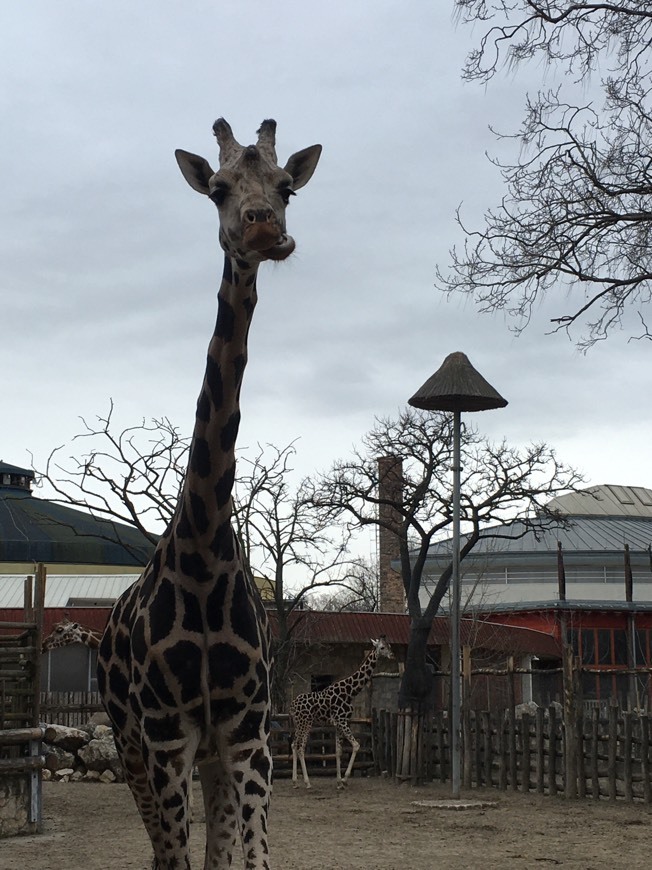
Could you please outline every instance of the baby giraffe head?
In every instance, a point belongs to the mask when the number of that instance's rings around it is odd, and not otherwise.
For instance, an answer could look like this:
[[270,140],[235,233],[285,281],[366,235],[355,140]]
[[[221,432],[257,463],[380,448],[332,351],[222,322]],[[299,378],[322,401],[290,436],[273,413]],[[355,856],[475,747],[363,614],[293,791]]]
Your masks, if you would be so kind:
[[79,643],[83,642],[82,629],[79,623],[73,622],[66,618],[62,621],[54,625],[52,632],[43,640],[42,645],[43,651],[74,643]]
[[314,145],[293,154],[282,169],[278,166],[275,148],[276,121],[264,120],[258,131],[257,144],[243,147],[235,140],[230,125],[223,119],[218,119],[212,127],[219,146],[219,169],[215,172],[204,158],[182,150],[176,150],[175,155],[182,173],[192,188],[210,198],[217,206],[220,222],[220,244],[227,255],[253,265],[268,259],[283,260],[291,254],[295,246],[294,239],[286,233],[285,212],[291,196],[309,181],[315,169],[321,153],[321,145]]

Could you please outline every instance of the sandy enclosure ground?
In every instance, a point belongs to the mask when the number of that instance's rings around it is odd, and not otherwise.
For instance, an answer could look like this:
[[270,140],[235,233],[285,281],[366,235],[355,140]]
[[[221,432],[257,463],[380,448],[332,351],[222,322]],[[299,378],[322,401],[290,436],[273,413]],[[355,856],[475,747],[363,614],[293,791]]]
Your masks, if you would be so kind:
[[[599,803],[481,790],[462,795],[470,800],[495,801],[498,806],[454,811],[415,806],[412,801],[450,798],[449,788],[436,785],[414,788],[380,779],[353,779],[345,792],[338,792],[333,779],[314,779],[312,791],[294,790],[286,779],[276,782],[270,823],[273,870],[452,870],[523,870],[551,866],[587,870],[650,868],[652,861],[652,808],[640,805]],[[121,870],[150,868],[150,846],[126,785],[44,783],[44,833],[38,836],[18,837],[0,841],[0,870]],[[198,820],[192,825],[193,868],[202,869],[205,827],[199,785],[195,785]],[[240,860],[234,860],[234,868],[242,867]]]

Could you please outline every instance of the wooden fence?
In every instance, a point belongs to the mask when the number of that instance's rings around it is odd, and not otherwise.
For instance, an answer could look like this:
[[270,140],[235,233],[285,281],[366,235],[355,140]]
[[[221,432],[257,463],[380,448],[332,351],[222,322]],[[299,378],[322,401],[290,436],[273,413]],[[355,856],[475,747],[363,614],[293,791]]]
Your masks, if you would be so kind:
[[90,717],[95,713],[104,711],[99,692],[42,692],[40,696],[40,713],[42,721],[49,724],[56,724],[71,727],[78,727],[89,722]]
[[[92,715],[104,709],[98,692],[59,692],[55,693],[41,693],[41,718],[44,723],[77,727],[88,722]],[[310,776],[335,776],[335,732],[332,726],[314,727],[306,745],[305,759]],[[291,775],[292,769],[291,733],[288,715],[275,715],[273,719],[271,739],[275,776],[282,778]],[[375,764],[372,751],[372,738],[371,719],[360,718],[351,720],[351,728],[360,745],[353,768],[353,775],[374,772]],[[343,764],[348,763],[350,747],[346,743],[343,750]]]
[[[305,751],[305,761],[310,776],[335,776],[335,729],[331,726],[315,726],[311,731]],[[274,715],[272,722],[271,746],[274,763],[274,776],[280,778],[291,776],[292,770],[291,730],[288,715]],[[351,775],[374,773],[376,768],[372,746],[372,719],[356,718],[350,721],[350,727],[360,746]],[[346,742],[343,748],[342,764],[344,769],[348,763],[350,747]]]
[[[464,788],[485,787],[553,795],[562,792],[571,797],[652,802],[651,715],[623,711],[611,705],[605,718],[598,708],[588,715],[579,714],[573,726],[573,758],[569,757],[566,728],[558,708],[553,706],[517,718],[512,710],[499,714],[465,710],[462,715],[462,783]],[[396,747],[402,745],[401,732],[410,727],[418,743],[419,779],[447,782],[450,776],[450,737],[447,714],[441,713],[418,717],[409,713],[378,711],[374,713],[372,730],[373,754],[378,768],[394,777],[401,766]]]

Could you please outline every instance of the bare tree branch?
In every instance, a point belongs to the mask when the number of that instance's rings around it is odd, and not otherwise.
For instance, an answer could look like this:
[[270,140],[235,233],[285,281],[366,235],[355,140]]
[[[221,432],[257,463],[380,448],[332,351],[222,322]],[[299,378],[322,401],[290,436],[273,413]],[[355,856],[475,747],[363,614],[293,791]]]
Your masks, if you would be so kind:
[[[630,2],[599,3],[539,2],[525,0],[455,0],[458,17],[464,23],[480,21],[490,24],[476,49],[469,54],[463,74],[466,79],[488,82],[497,72],[501,60],[513,67],[538,58],[566,73],[565,85],[527,97],[525,117],[517,134],[496,136],[503,140],[515,140],[521,153],[514,162],[492,161],[501,172],[507,191],[499,206],[486,212],[481,229],[468,229],[458,211],[458,222],[466,237],[463,247],[452,248],[450,269],[437,269],[437,286],[447,292],[459,291],[473,295],[481,311],[503,310],[515,318],[517,332],[527,326],[536,302],[565,286],[571,309],[552,318],[553,331],[577,326],[585,332],[578,342],[582,350],[605,338],[622,323],[629,310],[642,314],[652,299],[652,210],[650,206],[652,145],[651,106],[652,71],[649,48],[652,37],[652,10],[645,4]],[[564,95],[608,63],[611,73],[602,79],[604,106],[581,105]]]
[[[379,419],[351,460],[336,463],[329,472],[313,480],[310,498],[327,523],[341,518],[351,526],[381,525],[396,534],[398,558],[411,622],[411,632],[405,673],[401,686],[401,703],[422,703],[429,684],[426,669],[426,644],[431,624],[449,587],[452,571],[452,560],[435,581],[431,592],[424,596],[423,581],[430,545],[450,534],[452,522],[452,426],[450,415],[419,412],[409,408],[395,420]],[[462,431],[461,520],[465,536],[461,551],[462,560],[482,538],[506,536],[510,525],[520,520],[528,530],[539,531],[563,522],[546,506],[550,498],[577,487],[583,480],[577,472],[559,461],[552,449],[543,444],[534,444],[525,449],[514,448],[504,443],[494,444],[467,426]],[[403,491],[383,497],[379,490],[378,458],[394,455],[402,464]],[[378,511],[381,504],[390,504],[392,511]]]

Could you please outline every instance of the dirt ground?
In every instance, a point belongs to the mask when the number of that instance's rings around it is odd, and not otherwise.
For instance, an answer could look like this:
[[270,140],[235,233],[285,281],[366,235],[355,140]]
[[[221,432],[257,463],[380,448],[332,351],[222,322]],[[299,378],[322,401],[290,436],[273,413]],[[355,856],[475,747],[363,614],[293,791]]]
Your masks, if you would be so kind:
[[[276,782],[270,824],[273,870],[484,870],[522,870],[555,865],[576,870],[592,870],[649,868],[652,857],[652,809],[641,805],[598,803],[484,790],[463,794],[464,799],[495,801],[497,806],[454,811],[414,805],[413,801],[429,801],[450,798],[449,787],[436,785],[414,788],[380,779],[354,778],[346,791],[338,792],[333,779],[314,779],[312,791],[294,790],[286,779]],[[150,868],[149,844],[125,784],[44,783],[44,831],[41,835],[18,837],[0,841],[0,870],[121,870]],[[201,811],[192,828],[193,868],[203,868],[204,824]],[[202,807],[198,784],[195,807]]]

